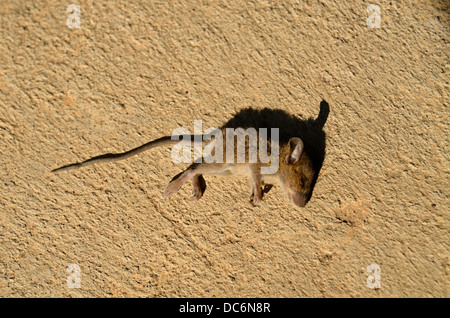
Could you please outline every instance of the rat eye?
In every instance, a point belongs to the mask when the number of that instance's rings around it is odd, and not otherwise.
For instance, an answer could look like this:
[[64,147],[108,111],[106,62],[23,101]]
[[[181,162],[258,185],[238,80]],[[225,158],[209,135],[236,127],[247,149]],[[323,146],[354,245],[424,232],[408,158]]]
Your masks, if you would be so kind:
[[301,187],[304,187],[306,183],[306,179],[303,175],[300,179],[300,183]]

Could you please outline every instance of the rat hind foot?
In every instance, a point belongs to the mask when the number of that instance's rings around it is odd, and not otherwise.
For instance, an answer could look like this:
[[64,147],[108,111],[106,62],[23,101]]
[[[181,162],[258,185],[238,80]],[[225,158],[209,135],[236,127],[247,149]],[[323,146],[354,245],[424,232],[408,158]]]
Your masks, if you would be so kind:
[[167,186],[164,193],[164,196],[167,197],[178,191],[180,187],[181,187],[183,183],[180,183],[179,180],[173,180],[175,181],[171,181]]
[[201,174],[193,177],[192,182],[193,180],[193,195],[191,198],[191,200],[199,200],[202,196],[206,188],[206,183],[202,175]]
[[172,180],[167,186],[163,195],[167,197],[178,191],[183,184],[189,179],[191,178],[193,174],[193,170],[187,170],[175,176]]

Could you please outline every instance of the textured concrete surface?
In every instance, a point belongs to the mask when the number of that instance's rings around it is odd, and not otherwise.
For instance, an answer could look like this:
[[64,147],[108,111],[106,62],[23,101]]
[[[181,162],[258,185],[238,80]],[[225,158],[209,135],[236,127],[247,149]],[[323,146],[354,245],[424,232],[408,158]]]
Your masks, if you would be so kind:
[[[373,1],[380,6],[381,28],[367,27],[369,1],[265,1],[77,1],[0,1],[0,297],[449,297],[449,289],[449,57],[449,6],[447,1]],[[207,177],[208,188],[200,202],[190,202],[190,184],[167,200],[162,196],[166,183],[187,165],[170,162],[170,149],[156,149],[121,162],[95,166],[53,175],[51,169],[103,153],[123,151],[164,135],[181,126],[193,129],[194,119],[202,119],[205,127],[217,127],[244,107],[281,109],[305,117],[316,117],[322,98],[329,102],[331,110],[326,127],[328,152],[311,201],[304,209],[292,206],[279,188],[274,188],[256,209],[249,204],[248,180],[237,178]],[[66,6],[74,2],[81,7],[81,28],[68,28]],[[367,286],[367,266],[377,264],[380,269],[381,287],[373,290]],[[70,263],[79,265],[81,288],[68,288],[75,273],[65,272]]]

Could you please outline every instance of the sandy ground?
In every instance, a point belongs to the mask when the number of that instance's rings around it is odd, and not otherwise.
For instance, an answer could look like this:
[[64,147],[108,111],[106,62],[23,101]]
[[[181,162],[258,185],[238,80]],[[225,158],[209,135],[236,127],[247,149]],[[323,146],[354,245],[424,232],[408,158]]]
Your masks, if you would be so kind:
[[[449,297],[449,75],[449,6],[447,1],[377,1],[381,15],[380,29],[367,27],[369,1],[132,1],[80,1],[81,28],[68,28],[66,7],[73,1],[0,1],[0,64],[0,297]],[[208,188],[200,202],[190,202],[191,186],[187,185],[169,199],[161,195],[170,179],[188,165],[170,162],[170,149],[156,149],[126,160],[53,175],[49,170],[103,153],[123,151],[167,134],[179,127],[193,129],[194,119],[202,119],[204,127],[217,127],[245,107],[281,109],[305,117],[316,117],[321,99],[327,100],[331,110],[325,129],[327,136],[327,153],[312,199],[305,208],[293,207],[280,188],[274,188],[259,207],[250,206],[248,180],[235,177],[206,177]],[[367,267],[374,263],[380,270],[380,288],[369,288]],[[65,270],[71,264],[77,264],[72,273]]]

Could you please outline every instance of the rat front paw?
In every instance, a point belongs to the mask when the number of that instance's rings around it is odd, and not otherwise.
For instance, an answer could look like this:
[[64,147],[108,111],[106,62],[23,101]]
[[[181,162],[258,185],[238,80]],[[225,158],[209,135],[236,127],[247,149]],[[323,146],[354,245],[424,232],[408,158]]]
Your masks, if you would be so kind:
[[262,201],[262,197],[261,192],[259,195],[255,195],[253,192],[250,198],[250,202],[254,207],[258,206],[261,202]]

